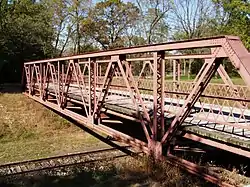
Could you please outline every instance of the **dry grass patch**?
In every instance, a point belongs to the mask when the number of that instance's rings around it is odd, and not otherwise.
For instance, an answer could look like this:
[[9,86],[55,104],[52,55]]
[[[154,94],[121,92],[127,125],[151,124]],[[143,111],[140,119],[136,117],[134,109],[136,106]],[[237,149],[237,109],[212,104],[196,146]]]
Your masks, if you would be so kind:
[[31,159],[43,157],[58,154],[62,154],[70,152],[87,150],[96,148],[97,147],[106,147],[106,145],[66,120],[38,103],[21,94],[0,94],[0,163],[27,159]]
[[164,162],[156,163],[146,157],[140,160],[135,160],[132,158],[128,158],[124,159],[118,163],[116,161],[116,168],[120,168],[118,171],[120,177],[123,176],[126,180],[132,181],[131,186],[142,186],[159,187],[163,186],[170,187],[175,186],[182,187],[191,186],[189,187],[200,186],[216,186],[203,180],[195,176],[185,172],[179,168],[169,164],[170,163]]

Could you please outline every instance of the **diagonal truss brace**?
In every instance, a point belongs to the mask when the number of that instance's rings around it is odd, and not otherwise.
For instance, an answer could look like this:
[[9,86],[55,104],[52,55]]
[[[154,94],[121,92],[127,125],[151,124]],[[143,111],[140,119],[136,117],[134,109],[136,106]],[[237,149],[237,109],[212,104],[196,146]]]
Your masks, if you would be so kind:
[[[237,88],[233,83],[226,71],[222,65],[223,64],[221,64],[218,69],[218,71],[217,69],[218,73],[222,79],[224,83],[228,86],[230,90],[236,98],[240,98],[241,97]],[[240,108],[245,107],[246,107],[246,103],[244,102],[237,102],[237,104]]]
[[142,70],[141,70],[137,80],[137,85],[140,86],[140,80],[144,78],[145,76],[144,77],[144,72],[147,66],[148,65],[150,69],[150,71],[154,72],[154,70],[153,65],[151,61],[145,61],[143,64]]
[[[74,74],[75,76],[76,81],[79,91],[80,89],[80,95],[81,97],[84,110],[87,116],[89,116],[89,114],[87,108],[87,100],[86,100],[88,97],[85,84],[84,81],[83,76],[81,72],[81,67],[80,69],[79,63],[75,62],[71,62],[70,65],[73,68],[71,74],[72,72],[71,78]],[[65,82],[64,84],[66,84]]]
[[[153,131],[153,129],[148,111],[147,110],[143,100],[140,94],[140,92],[137,86],[137,84],[134,78],[132,73],[130,64],[127,62],[125,58],[123,59],[118,61],[118,64],[122,75],[128,90],[129,90],[130,96],[134,105],[136,108],[137,114],[139,118],[145,135],[148,141],[150,141],[151,137],[150,136]],[[143,111],[143,117],[139,108],[139,104],[140,105]],[[126,72],[126,74],[123,68],[123,64],[125,66]],[[148,127],[149,125],[150,131],[149,131],[147,127]]]
[[116,59],[112,56],[107,68],[104,79],[103,84],[101,86],[100,92],[97,98],[96,105],[95,103],[93,112],[94,118],[98,118],[100,117],[100,113],[104,103],[107,95],[113,78],[115,74],[116,70],[119,64],[115,63],[118,59]]
[[175,117],[167,131],[160,142],[164,143],[168,142],[172,139],[176,132],[178,127],[183,123],[186,118],[190,113],[192,108],[212,78],[212,77],[217,70],[220,65],[222,61],[222,59],[220,58],[216,58],[217,55],[221,49],[222,48],[217,48],[214,52],[214,57],[205,62],[205,63],[204,67],[199,71],[203,71],[196,76],[200,76],[197,78],[197,82],[194,86],[191,92],[187,98],[184,104]]
[[[48,72],[49,72],[51,76],[54,89],[55,94],[56,96],[57,103],[60,107],[61,103],[61,99],[58,85],[59,77],[57,74],[56,69],[54,64],[48,63]],[[47,78],[49,78],[48,74],[47,73]]]
[[[107,68],[103,84],[101,87],[101,90],[97,99],[97,103],[94,110],[94,113],[98,119],[99,115],[100,117],[100,112],[102,108],[107,95],[113,78],[115,75],[115,71],[116,73],[119,69],[130,95],[131,99],[137,110],[145,135],[148,140],[150,139],[150,136],[147,128],[147,124],[151,125],[150,120],[150,118],[142,98],[131,71],[131,68],[129,64],[126,60],[124,56],[120,55],[121,56],[112,56]],[[139,108],[139,104],[142,107],[144,116],[141,116]],[[149,127],[152,128],[152,126]]]

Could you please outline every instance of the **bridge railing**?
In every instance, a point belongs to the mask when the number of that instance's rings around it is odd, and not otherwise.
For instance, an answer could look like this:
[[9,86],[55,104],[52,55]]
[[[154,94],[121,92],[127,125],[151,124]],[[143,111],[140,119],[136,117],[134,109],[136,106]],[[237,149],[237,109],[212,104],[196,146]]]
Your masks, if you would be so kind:
[[[183,125],[203,126],[217,130],[226,129],[228,133],[233,133],[245,137],[246,131],[250,130],[250,114],[249,109],[250,93],[249,89],[250,81],[249,53],[244,47],[238,37],[230,36],[220,36],[216,37],[152,45],[118,49],[60,58],[24,63],[27,92],[29,96],[61,112],[65,112],[69,102],[75,101],[82,106],[81,119],[95,125],[100,124],[103,110],[110,102],[118,107],[127,104],[134,111],[135,117],[141,124],[148,143],[148,148],[156,154],[160,154],[162,145],[170,142]],[[200,59],[203,65],[193,81],[181,81],[182,59]],[[224,58],[229,59],[242,78],[244,85],[234,85],[228,74],[222,65]],[[220,76],[224,84],[210,83],[216,72]],[[171,68],[173,80],[166,80],[169,64]],[[123,98],[127,99],[126,103],[120,103]],[[69,113],[74,117],[80,114]],[[167,118],[171,118],[170,123]]]

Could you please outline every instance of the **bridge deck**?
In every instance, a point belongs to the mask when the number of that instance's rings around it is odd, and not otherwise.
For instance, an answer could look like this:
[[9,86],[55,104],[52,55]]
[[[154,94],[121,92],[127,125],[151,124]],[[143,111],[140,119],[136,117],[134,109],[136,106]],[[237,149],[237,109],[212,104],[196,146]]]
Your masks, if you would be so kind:
[[[192,111],[190,115],[186,119],[181,127],[181,131],[189,132],[203,136],[208,138],[226,143],[232,144],[238,147],[245,148],[250,148],[250,132],[249,128],[247,129],[226,125],[218,124],[204,120],[201,120],[202,116],[208,116],[215,117],[214,114],[204,111],[200,111],[201,104],[197,103]],[[111,89],[105,101],[104,108],[113,111],[117,112],[117,114],[124,114],[133,118],[138,119],[138,115],[136,112],[135,106],[132,101],[127,91],[122,91]],[[173,117],[177,112],[181,106],[177,106],[174,100],[169,98],[165,98],[165,110],[168,111],[165,116],[166,122],[166,127],[170,124],[173,119]],[[76,85],[69,87],[68,97],[81,102],[82,100],[80,89]],[[143,94],[144,103],[150,115],[153,107],[152,96],[153,95]],[[236,114],[234,118],[227,115],[229,108],[225,107],[223,114],[217,114],[217,118],[227,119],[228,122],[231,123],[235,122],[237,114],[237,110],[233,112]],[[250,111],[246,110],[245,112],[247,121],[250,121]],[[49,91],[54,94],[54,85],[51,84],[49,87]],[[139,109],[142,113],[142,109],[139,105]],[[244,126],[249,127],[246,123]],[[97,89],[97,93],[99,93],[99,89]],[[87,102],[89,98],[85,98]]]

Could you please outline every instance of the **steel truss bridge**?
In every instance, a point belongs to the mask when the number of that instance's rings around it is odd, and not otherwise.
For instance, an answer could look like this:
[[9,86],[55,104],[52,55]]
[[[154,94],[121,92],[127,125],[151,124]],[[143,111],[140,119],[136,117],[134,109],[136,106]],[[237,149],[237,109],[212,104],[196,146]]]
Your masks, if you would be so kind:
[[[62,114],[75,120],[93,131],[105,133],[114,139],[126,143],[151,155],[158,159],[162,158],[163,153],[169,157],[183,164],[189,171],[198,173],[197,165],[174,155],[173,150],[181,147],[182,141],[192,141],[214,147],[249,158],[250,152],[250,54],[244,46],[239,38],[234,36],[217,36],[215,37],[198,39],[126,48],[90,53],[74,56],[43,60],[24,63],[24,70],[25,94],[36,101]],[[193,81],[181,81],[181,75],[186,67],[187,60],[191,61],[195,60],[203,65]],[[223,65],[230,63],[237,70],[243,81],[243,85],[235,85]],[[223,83],[211,83],[212,78],[216,75],[220,77]],[[131,121],[131,125],[126,127],[123,121]],[[215,180],[210,176],[203,176],[211,181]],[[181,141],[177,141],[180,137]]]

